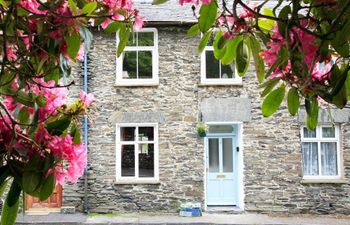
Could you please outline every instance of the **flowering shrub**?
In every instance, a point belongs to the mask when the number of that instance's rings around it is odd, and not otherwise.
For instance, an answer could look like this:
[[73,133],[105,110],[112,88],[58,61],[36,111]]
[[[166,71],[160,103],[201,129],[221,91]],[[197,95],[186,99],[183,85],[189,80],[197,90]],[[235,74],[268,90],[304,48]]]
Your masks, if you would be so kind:
[[9,179],[13,180],[3,208],[1,219],[1,225],[14,224],[19,204],[19,197],[22,192],[37,197],[41,200],[47,199],[53,191],[56,183],[63,184],[67,181],[74,182],[83,174],[87,161],[87,149],[81,141],[78,127],[81,116],[87,114],[91,105],[94,101],[93,95],[80,91],[80,98],[71,104],[67,104],[68,92],[67,86],[60,83],[60,78],[69,76],[70,72],[69,62],[83,59],[84,53],[89,50],[92,40],[92,35],[88,28],[89,24],[95,26],[100,26],[108,33],[119,32],[121,42],[118,47],[118,56],[123,50],[133,29],[140,30],[145,20],[133,6],[131,0],[57,0],[22,0],[16,1],[0,0],[0,57],[0,163],[0,186],[1,195]]
[[[203,33],[197,52],[202,52],[212,35],[213,37],[214,56],[223,64],[227,65],[235,61],[238,75],[243,76],[246,72],[250,64],[250,57],[253,57],[258,80],[261,84],[263,101],[262,112],[264,116],[270,116],[279,109],[287,91],[287,103],[290,114],[294,115],[298,112],[303,99],[307,115],[306,125],[310,128],[316,127],[318,118],[318,109],[322,102],[340,108],[345,106],[350,95],[350,72],[349,60],[350,50],[349,46],[350,34],[350,0],[311,0],[275,1],[270,8],[265,7],[269,1],[263,1],[253,4],[246,4],[246,1],[236,0],[229,1],[223,0],[180,0],[179,4],[191,3],[197,5],[201,3],[197,24],[193,25],[188,31],[188,35],[193,36]],[[164,0],[153,0],[157,3],[164,2]],[[196,13],[195,6],[193,6],[194,15]]]

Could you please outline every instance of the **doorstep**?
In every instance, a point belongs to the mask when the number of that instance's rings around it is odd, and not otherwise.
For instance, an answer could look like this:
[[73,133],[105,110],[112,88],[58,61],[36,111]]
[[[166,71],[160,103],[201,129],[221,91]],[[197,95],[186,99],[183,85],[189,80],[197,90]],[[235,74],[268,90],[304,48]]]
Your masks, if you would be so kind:
[[215,214],[244,214],[245,212],[241,209],[235,206],[207,206],[206,213]]

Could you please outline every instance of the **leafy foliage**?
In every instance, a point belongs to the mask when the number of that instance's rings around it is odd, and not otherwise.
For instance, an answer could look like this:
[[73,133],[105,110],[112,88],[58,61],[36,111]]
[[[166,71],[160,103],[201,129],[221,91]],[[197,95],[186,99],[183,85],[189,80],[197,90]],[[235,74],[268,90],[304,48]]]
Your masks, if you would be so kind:
[[[264,98],[262,112],[264,116],[271,116],[283,102],[286,87],[289,91],[286,99],[290,115],[296,115],[301,108],[306,108],[307,112],[306,123],[309,129],[317,127],[319,105],[330,107],[343,108],[348,102],[350,90],[349,72],[350,40],[350,0],[318,0],[276,1],[275,6],[271,9],[264,7],[268,1],[247,5],[246,1],[236,0],[231,2],[216,0],[202,0],[202,5],[200,6],[198,23],[192,26],[188,32],[190,36],[197,35],[201,31],[203,35],[198,50],[201,52],[212,34],[215,33],[213,46],[215,58],[226,65],[232,64],[234,60],[239,75],[242,76],[246,73],[250,63],[250,54],[253,58],[257,78],[263,89],[261,94]],[[181,0],[180,4],[197,2],[193,0]],[[274,89],[277,84],[283,82],[279,88]],[[300,102],[305,99],[305,105],[300,106]]]

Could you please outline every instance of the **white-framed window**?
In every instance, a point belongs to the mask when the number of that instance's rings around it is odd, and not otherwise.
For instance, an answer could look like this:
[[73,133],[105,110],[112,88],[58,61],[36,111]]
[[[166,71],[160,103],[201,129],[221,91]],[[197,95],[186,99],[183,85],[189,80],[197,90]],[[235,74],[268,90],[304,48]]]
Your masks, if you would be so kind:
[[340,155],[339,126],[337,125],[319,125],[316,129],[312,130],[308,130],[305,126],[301,127],[301,139],[303,175],[303,179],[341,179]]
[[[140,31],[133,33],[123,52],[120,57],[116,57],[116,85],[125,86],[158,85],[159,81],[158,74],[158,34],[157,29],[153,28],[145,28]],[[118,47],[119,40],[118,33],[116,42]]]
[[229,85],[242,84],[242,78],[238,74],[236,69],[235,62],[229,65],[223,65],[220,60],[217,60],[214,55],[214,47],[212,46],[213,40],[211,37],[207,45],[204,49],[201,55],[201,84],[208,85]]
[[158,140],[158,124],[154,123],[142,123],[138,124],[116,124],[116,170],[117,182],[128,183],[150,183],[159,181],[159,174],[158,161],[159,157]]

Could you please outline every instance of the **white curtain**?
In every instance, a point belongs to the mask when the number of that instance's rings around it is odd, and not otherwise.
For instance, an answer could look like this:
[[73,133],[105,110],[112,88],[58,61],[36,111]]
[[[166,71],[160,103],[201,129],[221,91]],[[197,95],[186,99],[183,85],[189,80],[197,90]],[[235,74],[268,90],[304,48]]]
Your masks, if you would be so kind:
[[302,144],[303,164],[303,169],[304,175],[308,176],[312,176],[319,175],[318,166],[318,158],[317,143],[315,142],[303,142]]
[[322,174],[320,175],[330,176],[334,176],[338,174],[337,167],[337,154],[336,143],[334,142],[325,142],[321,143],[321,162]]

